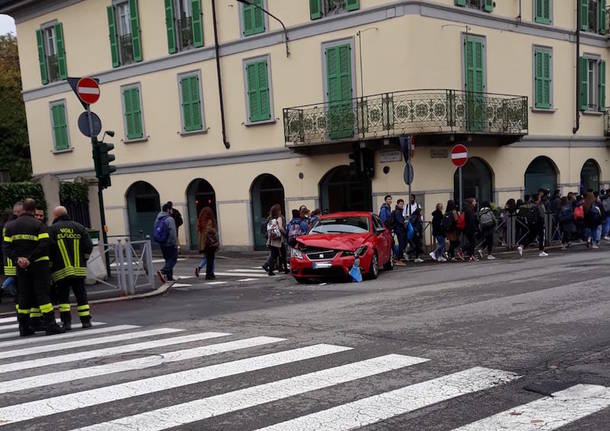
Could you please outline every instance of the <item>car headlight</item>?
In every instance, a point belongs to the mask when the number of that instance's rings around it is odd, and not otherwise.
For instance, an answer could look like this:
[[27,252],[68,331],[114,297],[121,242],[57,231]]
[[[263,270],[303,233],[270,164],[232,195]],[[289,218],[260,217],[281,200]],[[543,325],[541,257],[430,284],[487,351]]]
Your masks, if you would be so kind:
[[364,245],[356,249],[355,256],[358,257],[365,255],[368,249],[368,246]]
[[303,254],[300,250],[293,248],[291,248],[291,257],[293,257],[299,259],[303,259]]

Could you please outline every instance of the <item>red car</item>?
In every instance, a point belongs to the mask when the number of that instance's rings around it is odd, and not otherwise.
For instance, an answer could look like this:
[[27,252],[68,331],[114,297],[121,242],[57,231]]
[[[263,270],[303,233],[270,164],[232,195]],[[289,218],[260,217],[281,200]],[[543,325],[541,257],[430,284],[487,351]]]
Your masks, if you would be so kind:
[[364,277],[371,279],[377,278],[380,266],[387,270],[393,269],[392,252],[392,236],[390,230],[384,227],[377,215],[367,212],[342,212],[320,216],[308,234],[297,238],[297,246],[291,250],[291,273],[298,283],[311,278],[332,277],[349,277],[349,272],[352,267],[357,256],[361,259],[359,265]]

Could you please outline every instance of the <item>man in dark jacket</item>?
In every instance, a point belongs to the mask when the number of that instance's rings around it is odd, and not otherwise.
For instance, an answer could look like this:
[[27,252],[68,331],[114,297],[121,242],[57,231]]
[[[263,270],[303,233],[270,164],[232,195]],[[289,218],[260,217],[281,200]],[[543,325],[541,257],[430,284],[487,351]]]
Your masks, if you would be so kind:
[[45,226],[34,218],[36,203],[33,199],[26,199],[23,204],[24,215],[6,225],[4,235],[4,248],[6,256],[12,260],[13,264],[17,266],[17,274],[19,307],[18,311],[19,331],[21,336],[33,335],[34,331],[30,327],[30,309],[35,306],[39,308],[46,325],[46,334],[50,335],[65,332],[56,324],[53,307],[49,295],[49,235]]
[[465,224],[464,235],[467,240],[464,250],[465,255],[469,258],[470,261],[476,261],[477,259],[475,255],[475,238],[478,227],[478,221],[476,213],[476,208],[477,202],[475,198],[468,198],[465,202],[464,212],[466,225]]
[[87,299],[87,294],[85,288],[85,280],[87,273],[87,261],[93,248],[92,242],[85,227],[69,218],[66,208],[58,205],[53,211],[53,223],[49,230],[51,242],[52,279],[56,287],[61,321],[65,330],[71,330],[71,309],[69,301],[70,289],[74,292],[77,302],[77,312],[83,328],[91,328],[90,308]]
[[384,198],[384,202],[381,206],[379,213],[379,217],[381,221],[385,226],[389,228],[391,224],[391,215],[392,211],[391,207],[392,201],[392,196],[387,194]]
[[407,232],[405,222],[403,215],[404,205],[404,200],[400,199],[397,202],[395,209],[391,214],[391,216],[393,219],[393,230],[397,237],[398,241],[398,251],[395,257],[397,265],[405,265],[402,261],[404,257],[404,254],[407,243]]
[[544,222],[546,209],[542,200],[542,194],[540,193],[534,196],[534,201],[532,205],[528,210],[526,217],[528,229],[528,233],[521,241],[517,249],[519,255],[522,256],[525,248],[535,239],[537,239],[539,247],[539,257],[545,257],[549,255],[545,251],[545,224]]
[[171,209],[170,215],[174,220],[176,228],[176,235],[178,236],[179,229],[183,224],[183,218],[181,214],[177,209],[173,207],[173,203],[172,201],[168,201],[166,205]]

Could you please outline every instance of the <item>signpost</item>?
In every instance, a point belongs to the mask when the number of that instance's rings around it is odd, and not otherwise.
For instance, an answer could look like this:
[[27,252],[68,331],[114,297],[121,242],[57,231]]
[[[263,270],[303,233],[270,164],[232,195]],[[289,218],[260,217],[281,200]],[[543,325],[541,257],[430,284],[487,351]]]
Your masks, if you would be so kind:
[[[78,125],[80,132],[87,137],[97,136],[101,132],[102,126],[100,118],[95,113],[84,111],[78,118]],[[93,130],[93,134],[90,128],[90,124],[92,124]],[[89,116],[92,116],[91,122],[89,120]]]
[[82,102],[88,105],[94,104],[99,100],[100,94],[100,89],[98,83],[93,79],[88,77],[84,77],[79,80],[76,86],[76,91],[77,95]]
[[414,177],[414,172],[412,163],[412,159],[414,155],[414,141],[413,136],[400,136],[399,140],[401,151],[405,159],[406,164],[404,170],[403,177],[404,181],[408,186],[408,190],[409,196],[407,201],[407,205],[409,205],[409,217],[410,215],[410,202],[411,196],[412,184]]
[[463,189],[462,168],[468,161],[468,152],[466,146],[460,144],[456,144],[451,150],[451,159],[453,164],[458,168],[459,184],[459,207],[461,212],[463,205]]

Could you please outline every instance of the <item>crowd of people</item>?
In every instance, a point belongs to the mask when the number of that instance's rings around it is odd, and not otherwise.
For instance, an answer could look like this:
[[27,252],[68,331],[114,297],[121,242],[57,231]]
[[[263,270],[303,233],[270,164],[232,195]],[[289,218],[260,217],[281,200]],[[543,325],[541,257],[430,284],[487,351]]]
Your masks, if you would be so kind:
[[[517,200],[509,199],[502,210],[496,209],[487,201],[479,204],[475,198],[466,199],[461,210],[454,200],[449,200],[445,206],[439,202],[432,213],[431,228],[436,248],[428,254],[432,260],[439,262],[456,261],[476,261],[483,258],[494,260],[493,252],[499,236],[514,235],[513,241],[517,246],[517,253],[522,256],[525,249],[533,243],[538,245],[538,256],[547,257],[547,229],[552,229],[551,237],[561,239],[562,249],[567,249],[575,242],[584,242],[588,248],[597,249],[602,239],[610,241],[610,189],[597,192],[590,190],[583,194],[569,193],[563,197],[558,190],[552,196],[548,190],[540,189],[536,194]],[[424,232],[425,228],[421,208],[413,194],[406,206],[403,199],[397,199],[394,209],[392,195],[386,195],[379,211],[379,217],[386,227],[392,231],[394,239],[393,253],[396,265],[404,265],[406,261],[422,262]],[[508,224],[514,221],[515,230],[509,234]]]
[[[83,328],[91,328],[91,315],[85,285],[87,270],[86,264],[93,247],[88,231],[84,226],[70,219],[66,207],[58,206],[52,212],[53,222],[47,227],[44,209],[33,199],[29,198],[14,204],[12,211],[5,212],[2,221],[2,269],[4,278],[2,289],[15,296],[19,332],[20,336],[28,336],[43,330],[48,335],[62,333],[71,329],[71,307],[69,299],[70,291],[74,292],[77,302],[77,312]],[[58,306],[61,322],[61,326],[56,323],[54,305]]]

